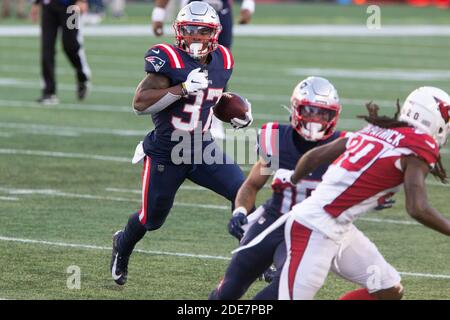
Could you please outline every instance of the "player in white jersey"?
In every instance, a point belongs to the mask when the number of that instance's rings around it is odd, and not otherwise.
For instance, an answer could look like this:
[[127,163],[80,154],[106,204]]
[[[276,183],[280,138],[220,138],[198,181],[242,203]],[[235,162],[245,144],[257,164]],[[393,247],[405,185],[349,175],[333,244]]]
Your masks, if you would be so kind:
[[[399,274],[383,257],[372,242],[351,224],[355,219],[376,207],[378,203],[392,196],[404,184],[407,212],[419,222],[450,237],[450,222],[428,204],[425,186],[425,178],[429,172],[446,182],[446,173],[440,160],[439,149],[446,143],[450,129],[450,96],[442,90],[431,87],[421,87],[410,94],[395,119],[377,116],[378,107],[369,104],[369,116],[364,118],[371,124],[351,136],[314,149],[304,155],[299,161],[294,172],[288,172],[283,178],[287,184],[294,184],[321,164],[334,161],[325,174],[321,183],[309,198],[293,207],[292,211],[275,222],[265,233],[277,228],[285,220],[285,237],[287,249],[287,259],[282,271],[279,289],[279,299],[312,299],[323,284],[330,270],[347,280],[357,283],[363,288],[347,293],[342,299],[401,299],[403,292]],[[255,239],[256,244],[261,239]]]

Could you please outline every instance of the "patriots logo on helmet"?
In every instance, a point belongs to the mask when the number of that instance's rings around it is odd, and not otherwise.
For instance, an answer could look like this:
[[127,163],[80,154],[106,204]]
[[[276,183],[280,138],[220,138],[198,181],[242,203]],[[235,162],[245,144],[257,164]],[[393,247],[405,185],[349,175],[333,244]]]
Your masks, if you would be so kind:
[[154,56],[150,56],[146,58],[146,61],[150,62],[153,66],[154,67],[156,72],[157,72],[163,67],[166,62],[162,59],[158,57]]

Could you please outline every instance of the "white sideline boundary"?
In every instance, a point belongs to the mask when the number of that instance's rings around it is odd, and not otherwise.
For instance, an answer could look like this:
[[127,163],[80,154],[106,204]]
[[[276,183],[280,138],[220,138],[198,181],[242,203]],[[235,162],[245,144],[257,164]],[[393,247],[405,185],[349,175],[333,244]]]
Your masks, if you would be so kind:
[[[0,241],[15,242],[29,244],[41,245],[54,246],[78,249],[100,250],[105,251],[109,251],[112,249],[110,247],[91,245],[49,241],[19,238],[0,236]],[[222,260],[228,261],[232,259],[230,257],[201,254],[171,252],[148,250],[139,249],[135,249],[134,252],[146,254],[160,255],[180,257],[195,258],[199,259]],[[399,272],[402,276],[423,277],[437,279],[450,279],[450,275],[437,274],[409,272]]]
[[[418,36],[450,36],[450,27],[443,25],[386,25],[377,30],[373,29],[369,29],[364,25],[333,25],[322,24],[318,25],[238,25],[234,26],[234,36],[255,36],[259,37],[276,36],[300,36],[309,37],[316,36],[351,37],[395,37]],[[117,37],[121,36],[132,37],[143,36],[150,37],[154,37],[149,25],[97,25],[83,27],[83,35],[88,37],[92,36],[103,37]],[[0,29],[0,36],[16,37],[33,36],[38,36],[40,32],[39,26],[2,26]],[[173,28],[167,24],[164,28],[165,35],[170,36],[174,34]]]

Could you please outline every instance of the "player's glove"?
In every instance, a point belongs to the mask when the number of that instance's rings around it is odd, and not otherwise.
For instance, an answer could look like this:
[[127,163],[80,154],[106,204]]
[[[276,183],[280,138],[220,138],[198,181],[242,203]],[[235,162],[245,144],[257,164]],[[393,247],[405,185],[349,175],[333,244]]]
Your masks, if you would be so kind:
[[253,121],[251,106],[251,104],[246,98],[245,100],[248,106],[248,111],[245,113],[246,117],[243,121],[243,119],[235,118],[231,119],[230,122],[233,128],[236,129],[241,129],[246,127],[250,125]]
[[273,265],[272,265],[258,278],[260,281],[264,281],[268,283],[271,283],[273,280],[277,271],[276,267]]
[[243,237],[244,233],[242,226],[248,223],[247,216],[247,211],[244,207],[239,207],[234,210],[233,215],[228,224],[228,232],[239,240]]
[[295,185],[291,183],[291,178],[294,172],[293,170],[282,169],[278,169],[275,173],[274,178],[273,178],[271,187],[275,193],[282,193],[285,189],[290,188],[295,188]]
[[208,86],[208,80],[206,74],[200,71],[202,69],[198,68],[193,70],[188,74],[186,81],[182,83],[182,87],[184,92],[184,95],[188,95],[199,91],[207,88]]
[[378,211],[382,210],[392,208],[393,206],[396,202],[394,199],[390,199],[380,198],[378,201],[378,206],[374,209]]

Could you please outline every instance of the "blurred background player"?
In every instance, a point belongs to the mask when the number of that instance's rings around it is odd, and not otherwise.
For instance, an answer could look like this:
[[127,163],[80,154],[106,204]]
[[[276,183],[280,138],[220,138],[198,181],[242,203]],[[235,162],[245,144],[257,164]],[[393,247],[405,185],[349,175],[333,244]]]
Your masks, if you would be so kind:
[[88,24],[93,25],[100,24],[103,20],[106,14],[106,9],[105,4],[109,7],[112,17],[116,18],[120,18],[124,17],[125,13],[125,9],[126,1],[124,0],[88,0],[89,6],[89,12],[84,15],[83,20],[84,24]]
[[369,116],[363,117],[370,123],[365,128],[349,136],[310,151],[301,158],[294,171],[287,172],[282,179],[284,185],[296,184],[319,166],[334,161],[325,174],[323,180],[309,198],[293,207],[292,211],[281,218],[263,233],[275,230],[286,220],[285,235],[287,250],[287,259],[281,274],[279,292],[279,299],[312,299],[323,284],[330,270],[347,280],[359,284],[362,288],[346,293],[341,299],[375,300],[380,299],[401,299],[403,295],[400,275],[384,258],[373,243],[353,225],[353,221],[399,191],[403,183],[405,193],[406,209],[410,216],[424,225],[450,237],[450,221],[428,204],[425,179],[430,172],[445,183],[448,178],[440,160],[440,149],[446,144],[450,130],[450,96],[442,90],[432,87],[422,87],[410,93],[394,118],[378,116],[378,105],[368,104]]
[[[230,0],[205,0],[205,2],[211,5],[219,15],[219,18],[222,25],[222,31],[219,36],[218,43],[231,50],[233,32],[232,1]],[[169,2],[174,2],[180,0],[155,0],[155,5],[152,14],[152,25],[153,31],[156,36],[163,36],[163,27],[167,11],[166,9]],[[239,23],[244,24],[249,23],[255,10],[255,5],[254,0],[245,0],[242,2],[240,14]],[[211,128],[211,133],[215,139],[224,139],[225,136],[222,122],[214,116],[213,117]],[[181,5],[183,6],[192,1],[188,0],[181,0]]]
[[77,98],[82,101],[86,96],[88,89],[88,84],[91,74],[86,58],[83,46],[83,40],[79,29],[80,25],[75,23],[80,20],[74,17],[74,12],[67,12],[68,7],[72,5],[78,6],[80,15],[88,11],[88,5],[86,0],[35,0],[31,10],[31,19],[36,23],[39,19],[39,14],[41,11],[41,68],[44,85],[41,96],[37,101],[43,104],[50,105],[59,103],[56,95],[57,89],[55,73],[55,47],[59,29],[62,34],[62,42],[64,51],[70,62],[76,71],[77,90]]
[[112,16],[115,18],[120,18],[124,16],[125,12],[126,0],[109,0],[109,7],[111,11]]
[[[25,0],[14,0],[13,3],[15,3],[15,11],[17,18],[22,19],[26,19],[27,15],[25,11]],[[11,15],[11,6],[10,4],[11,0],[2,0],[1,16],[4,18],[10,17]]]
[[[176,45],[158,44],[149,49],[145,58],[145,69],[147,75],[138,86],[134,99],[133,106],[136,114],[151,114],[156,129],[147,135],[143,143],[138,146],[134,160],[144,159],[142,202],[141,210],[131,216],[124,230],[118,231],[113,238],[113,248],[111,264],[111,274],[117,284],[124,285],[127,279],[129,257],[136,243],[149,231],[159,229],[164,223],[172,207],[175,195],[181,184],[188,179],[221,195],[233,203],[238,190],[245,178],[239,166],[226,156],[215,144],[214,140],[200,138],[201,150],[195,150],[192,143],[188,142],[189,150],[181,150],[183,159],[188,156],[189,162],[174,163],[173,149],[181,142],[172,140],[174,135],[179,134],[195,139],[195,132],[208,133],[211,122],[212,109],[227,83],[232,73],[233,62],[231,54],[227,48],[218,44],[218,37],[221,30],[220,20],[214,9],[205,2],[192,2],[180,11],[174,23],[176,34]],[[220,158],[221,164],[215,162],[210,164],[204,161],[204,149],[215,150],[214,159]],[[251,113],[247,113],[247,120],[235,124],[243,128],[252,123]],[[198,152],[201,162],[195,161]]]
[[[241,244],[245,245],[281,216],[291,210],[292,206],[302,201],[309,196],[319,183],[328,165],[323,165],[306,178],[298,182],[296,186],[285,188],[279,185],[280,181],[276,176],[287,170],[293,170],[299,158],[305,153],[315,147],[329,143],[346,134],[335,130],[341,111],[341,106],[337,91],[329,81],[320,77],[309,77],[296,85],[291,96],[291,124],[281,124],[274,122],[270,122],[263,125],[260,131],[258,139],[259,160],[253,167],[249,175],[239,190],[235,203],[235,210],[229,224],[229,233],[241,240]],[[280,227],[256,246],[237,253],[233,256],[223,279],[218,286],[210,295],[209,299],[232,300],[241,298],[253,282],[273,263],[277,270],[270,285],[258,294],[255,299],[277,300],[279,276],[286,257],[286,247],[284,243],[284,228]],[[275,174],[272,185],[273,193],[271,198],[254,212],[249,215],[250,223],[248,224],[247,214],[254,207],[257,193],[263,188],[270,175],[263,171],[272,167],[274,158],[277,158],[279,168]],[[244,228],[248,229],[244,236]]]

